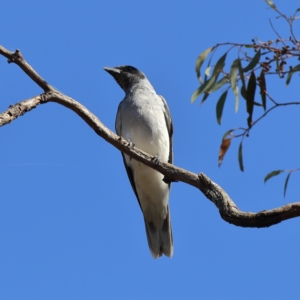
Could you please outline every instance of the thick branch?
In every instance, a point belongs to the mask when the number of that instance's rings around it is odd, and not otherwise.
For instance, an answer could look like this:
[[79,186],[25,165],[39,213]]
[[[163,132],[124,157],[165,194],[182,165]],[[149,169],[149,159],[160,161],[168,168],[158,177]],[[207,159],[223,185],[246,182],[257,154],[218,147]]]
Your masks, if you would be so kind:
[[[221,217],[226,221],[237,226],[248,227],[266,227],[274,225],[288,219],[300,216],[300,202],[288,205],[271,210],[254,213],[248,213],[240,211],[224,190],[218,185],[212,181],[204,173],[196,174],[170,164],[161,162],[157,163],[154,157],[135,147],[129,147],[129,143],[121,137],[118,136],[106,127],[103,124],[99,119],[86,108],[78,102],[71,98],[57,91],[43,80],[23,59],[11,60],[21,67],[24,71],[31,78],[41,87],[45,90],[45,93],[34,97],[11,106],[4,112],[0,114],[0,126],[8,124],[15,119],[39,105],[49,102],[55,102],[64,106],[72,110],[86,122],[96,133],[118,149],[135,159],[158,171],[164,175],[166,181],[180,181],[198,188],[208,199],[214,203],[219,210]],[[0,46],[0,54],[10,59],[14,54]],[[17,51],[19,56],[22,57],[21,53]]]

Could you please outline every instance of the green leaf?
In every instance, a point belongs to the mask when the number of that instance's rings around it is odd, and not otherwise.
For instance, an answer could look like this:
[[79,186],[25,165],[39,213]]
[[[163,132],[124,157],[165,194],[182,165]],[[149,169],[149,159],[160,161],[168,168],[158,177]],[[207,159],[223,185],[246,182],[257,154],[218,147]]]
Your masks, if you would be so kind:
[[237,71],[239,67],[240,59],[235,59],[237,60],[234,60],[231,66],[230,73],[230,78],[232,90],[235,90],[237,83],[236,81],[237,77]]
[[297,8],[294,14],[294,17],[297,13],[298,11],[299,13],[300,9],[299,7],[298,10]]
[[197,74],[197,76],[201,82],[201,76],[200,71],[201,67],[207,56],[214,48],[215,47],[211,47],[207,49],[199,55],[196,61],[196,65],[195,69]]
[[237,85],[233,91],[235,95],[235,112],[239,111],[238,110],[239,102],[238,93],[239,95],[238,87]]
[[253,112],[254,102],[256,87],[256,78],[254,70],[253,72],[252,70],[251,75],[248,83],[247,92],[247,111],[249,115],[247,120],[248,124],[248,127],[251,128],[252,124],[252,118]]
[[265,0],[269,5],[272,9],[276,10],[276,6],[275,5],[272,1],[268,0]]
[[261,53],[260,48],[256,53],[255,55],[248,65],[244,68],[243,67],[243,72],[247,72],[251,70],[256,66],[260,59]]
[[216,106],[216,112],[217,120],[218,124],[221,124],[222,115],[223,109],[225,102],[227,96],[228,90],[224,92],[219,99]]
[[209,90],[209,94],[210,93],[214,92],[221,88],[224,84],[228,83],[228,79],[227,77],[223,77],[222,79],[215,83],[215,85]]
[[217,80],[220,73],[223,69],[225,65],[225,61],[227,53],[225,53],[218,61],[215,66],[212,74],[211,78],[203,83],[193,94],[191,100],[192,104],[196,99],[197,97],[206,92],[210,92],[210,90],[214,85]]
[[231,129],[227,131],[223,136],[222,140],[225,140],[229,134],[231,134],[234,130],[235,129]]
[[242,82],[242,84],[245,88],[245,83],[244,74],[241,62],[241,60],[239,60],[238,65],[239,75]]
[[300,71],[300,64],[296,65],[298,66],[293,67],[289,73],[288,74],[286,82],[286,86],[288,86],[288,84],[289,84],[293,74],[298,71]]
[[284,198],[286,194],[286,191],[288,183],[291,173],[289,173],[286,178],[284,186]]
[[210,74],[211,66],[207,67],[205,71],[205,76],[206,74],[209,78]]
[[204,103],[210,94],[208,93],[204,93],[204,95],[200,104],[201,105]]
[[245,86],[242,85],[241,90],[241,94],[243,98],[247,101],[247,92]]
[[225,65],[225,60],[227,55],[227,51],[218,61],[215,66],[214,70],[213,71],[213,75],[215,74],[219,74],[223,69]]
[[[209,59],[207,67],[210,67],[212,58],[212,54]],[[204,81],[205,83],[207,81],[207,77],[208,77],[206,73],[205,72]],[[202,80],[201,76],[199,79],[199,80],[201,84],[203,83]]]
[[239,111],[238,110],[238,102],[239,104],[238,95],[237,77],[237,71],[239,68],[240,63],[240,59],[235,59],[237,60],[234,60],[231,66],[230,73],[230,77],[231,85],[233,92],[234,92],[236,101],[235,102],[235,112]]
[[192,95],[191,99],[191,103],[193,103],[200,94],[201,90],[200,91],[201,85]]
[[214,84],[216,80],[216,75],[213,75],[210,79],[204,82],[193,94],[191,100],[192,104],[195,101],[197,97],[201,95],[202,93],[206,92],[210,91],[209,90]]
[[242,140],[239,146],[238,152],[238,156],[239,166],[241,171],[244,172],[243,160],[242,149],[242,142],[243,142]]
[[242,45],[246,48],[253,48],[255,46],[251,44],[247,44],[249,45]]
[[264,183],[266,183],[269,179],[282,173],[283,172],[285,171],[283,170],[276,170],[274,171],[273,171],[267,174],[264,179]]
[[265,111],[266,109],[266,82],[265,78],[264,71],[262,70],[259,77],[259,82],[260,92],[262,100],[262,105]]

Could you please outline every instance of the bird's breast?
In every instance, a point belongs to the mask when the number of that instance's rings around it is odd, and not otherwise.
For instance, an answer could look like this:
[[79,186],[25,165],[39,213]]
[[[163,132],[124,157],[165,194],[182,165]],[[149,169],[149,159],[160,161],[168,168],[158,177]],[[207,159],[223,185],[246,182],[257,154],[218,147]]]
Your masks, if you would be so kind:
[[127,140],[131,141],[138,148],[152,155],[157,156],[163,161],[168,161],[169,149],[169,137],[165,119],[163,110],[160,106],[156,105],[147,104],[141,107],[138,106],[130,109],[126,117],[122,117],[122,124],[121,135]]

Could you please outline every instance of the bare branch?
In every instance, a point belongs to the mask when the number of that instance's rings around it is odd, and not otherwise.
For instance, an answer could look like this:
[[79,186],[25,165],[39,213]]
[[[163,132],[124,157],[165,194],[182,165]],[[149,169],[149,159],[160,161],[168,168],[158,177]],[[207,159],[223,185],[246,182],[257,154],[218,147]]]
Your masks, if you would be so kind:
[[[156,170],[165,175],[165,181],[180,181],[195,187],[201,191],[205,196],[216,205],[222,218],[226,221],[237,226],[248,227],[268,227],[280,223],[281,221],[300,216],[300,202],[288,205],[271,210],[254,213],[241,212],[236,205],[222,188],[211,180],[203,173],[196,174],[170,164],[161,162],[157,163],[154,157],[135,147],[129,147],[129,143],[121,137],[118,136],[106,127],[103,124],[97,117],[81,104],[73,99],[57,91],[39,76],[37,72],[23,59],[19,50],[14,53],[8,51],[0,46],[0,54],[8,58],[22,68],[26,74],[40,86],[44,89],[44,93],[27,100],[18,103],[9,107],[9,109],[0,114],[0,126],[8,124],[12,121],[33,109],[40,104],[44,104],[50,102],[55,102],[64,106],[72,110],[79,116],[101,137],[121,151],[133,158]],[[13,57],[17,54],[17,58]]]
[[0,54],[8,58],[8,63],[14,63],[18,65],[31,79],[45,91],[54,90],[54,88],[50,85],[32,68],[24,59],[21,53],[18,49],[14,52],[9,51],[0,45]]

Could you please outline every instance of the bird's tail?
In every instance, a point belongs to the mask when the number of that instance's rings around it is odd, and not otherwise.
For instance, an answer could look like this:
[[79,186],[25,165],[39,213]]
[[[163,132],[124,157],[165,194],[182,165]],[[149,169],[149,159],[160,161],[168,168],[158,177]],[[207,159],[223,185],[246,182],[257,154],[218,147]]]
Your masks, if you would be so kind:
[[170,258],[173,254],[173,243],[172,230],[170,216],[169,207],[167,208],[168,210],[167,215],[164,221],[161,229],[159,230],[154,226],[153,222],[149,222],[144,218],[147,236],[148,244],[153,258],[157,258],[161,256],[164,254]]

